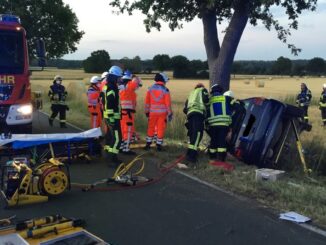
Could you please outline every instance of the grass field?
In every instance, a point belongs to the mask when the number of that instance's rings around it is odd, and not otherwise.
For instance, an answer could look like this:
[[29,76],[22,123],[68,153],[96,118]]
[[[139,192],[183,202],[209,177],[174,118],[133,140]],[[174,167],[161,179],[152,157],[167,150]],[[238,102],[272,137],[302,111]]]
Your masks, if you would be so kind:
[[[303,175],[301,169],[290,173],[281,181],[274,183],[258,183],[254,181],[255,167],[246,165],[230,159],[236,166],[236,170],[231,173],[226,173],[207,165],[207,157],[202,155],[199,169],[190,172],[201,178],[237,193],[244,194],[254,198],[263,204],[278,210],[286,211],[293,210],[311,217],[319,224],[326,227],[326,177],[318,176],[315,171],[312,177],[307,178]],[[321,126],[321,118],[317,103],[321,92],[322,84],[326,82],[326,78],[315,78],[311,77],[301,78],[258,76],[238,76],[232,77],[231,89],[239,99],[259,96],[281,100],[293,104],[294,97],[299,90],[301,82],[305,82],[313,93],[314,102],[310,109],[309,114],[313,128],[311,132],[305,132],[301,134],[302,143],[306,153],[306,160],[313,169],[318,169],[326,172],[326,129]],[[68,90],[68,102],[70,109],[68,113],[67,120],[85,129],[89,127],[89,118],[86,105],[86,92],[89,80],[91,76],[100,74],[86,74],[80,70],[64,70],[50,69],[42,72],[33,72],[32,77],[32,90],[39,90],[43,92],[44,98],[44,111],[49,112],[49,104],[47,93],[55,75],[60,74],[64,79],[63,84]],[[185,146],[184,142],[187,140],[184,125],[185,118],[182,112],[184,102],[196,83],[202,82],[208,86],[208,81],[194,80],[171,79],[167,85],[172,95],[174,119],[168,126],[166,136],[168,143],[177,146],[173,152],[159,157],[167,159],[174,154],[180,154],[184,149],[180,145]],[[138,92],[138,101],[136,119],[136,129],[144,136],[146,131],[147,121],[143,113],[143,99],[148,87],[152,84],[152,75],[141,75],[145,85]],[[265,86],[262,87],[255,86],[259,82]]]

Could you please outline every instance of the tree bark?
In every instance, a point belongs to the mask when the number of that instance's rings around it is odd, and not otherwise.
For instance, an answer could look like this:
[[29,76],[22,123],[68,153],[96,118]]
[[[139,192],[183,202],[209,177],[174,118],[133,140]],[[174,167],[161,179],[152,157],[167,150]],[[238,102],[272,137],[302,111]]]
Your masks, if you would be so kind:
[[220,46],[218,37],[217,26],[217,20],[215,11],[211,10],[207,10],[203,15],[202,19],[204,32],[204,41],[209,69],[210,77],[210,81],[212,81],[212,79],[215,75],[214,63],[217,59],[219,55],[220,50]]
[[242,35],[248,21],[249,13],[248,9],[247,4],[244,5],[240,5],[235,11],[231,19],[231,21],[228,27],[224,38],[222,44],[218,57],[214,62],[212,68],[214,71],[211,78],[211,84],[219,84],[223,87],[225,91],[229,90],[230,84],[230,77],[231,69],[234,59],[235,54]]
[[216,11],[212,10],[208,10],[203,13],[202,18],[204,33],[204,41],[209,69],[210,81],[210,85],[219,84],[226,90],[228,90],[230,86],[230,77],[231,69],[236,51],[242,35],[248,21],[249,15],[249,0],[236,0],[234,3],[235,9],[221,46],[218,39]]

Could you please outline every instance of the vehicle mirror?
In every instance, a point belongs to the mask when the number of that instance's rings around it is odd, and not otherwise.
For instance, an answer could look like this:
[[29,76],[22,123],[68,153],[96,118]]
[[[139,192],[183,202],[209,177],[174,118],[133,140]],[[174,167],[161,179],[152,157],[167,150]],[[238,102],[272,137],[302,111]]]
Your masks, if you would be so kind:
[[43,67],[47,66],[46,65],[46,56],[45,43],[43,39],[38,39],[36,42],[37,46],[36,44],[36,49],[38,60],[38,66]]

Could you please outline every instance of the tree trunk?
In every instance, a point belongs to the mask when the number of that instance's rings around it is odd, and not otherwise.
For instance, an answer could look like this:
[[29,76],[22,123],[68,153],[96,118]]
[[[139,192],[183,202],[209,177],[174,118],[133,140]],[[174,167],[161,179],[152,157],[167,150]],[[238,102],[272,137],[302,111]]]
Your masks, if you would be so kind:
[[228,27],[221,47],[220,46],[218,38],[217,25],[217,21],[216,12],[212,10],[208,10],[202,14],[202,19],[204,31],[204,41],[209,69],[210,75],[210,85],[216,84],[220,84],[225,90],[228,90],[230,85],[230,79],[231,69],[234,59],[235,54],[243,32],[245,28],[248,21],[249,13],[249,0],[237,0],[239,1],[234,1],[235,7],[234,13],[231,19],[230,23]]
[[212,81],[212,79],[215,75],[214,63],[217,59],[219,55],[220,50],[220,46],[218,37],[217,26],[217,20],[215,11],[211,10],[207,10],[203,15],[202,19],[204,31],[204,41],[209,69],[210,75],[210,81]]
[[234,59],[235,54],[243,32],[246,26],[248,19],[248,8],[242,5],[237,8],[232,16],[231,21],[228,27],[217,59],[214,61],[212,69],[214,70],[213,75],[211,78],[211,84],[219,84],[223,87],[225,91],[229,90],[230,82],[231,69]]

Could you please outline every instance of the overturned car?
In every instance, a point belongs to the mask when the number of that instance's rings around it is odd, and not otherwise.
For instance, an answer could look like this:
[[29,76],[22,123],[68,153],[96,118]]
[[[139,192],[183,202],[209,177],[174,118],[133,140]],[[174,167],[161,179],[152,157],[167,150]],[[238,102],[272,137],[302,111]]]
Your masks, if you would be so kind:
[[[299,150],[299,154],[305,168],[305,163],[303,157],[299,135],[303,130],[310,131],[312,126],[303,121],[303,112],[300,108],[272,99],[268,99],[257,97],[250,98],[240,101],[241,107],[233,116],[232,135],[229,141],[229,152],[245,163],[257,165],[260,168],[281,168],[281,160],[282,156],[287,155],[289,151],[294,149]],[[295,148],[292,146],[299,146]]]

